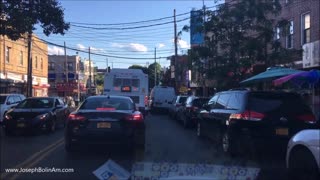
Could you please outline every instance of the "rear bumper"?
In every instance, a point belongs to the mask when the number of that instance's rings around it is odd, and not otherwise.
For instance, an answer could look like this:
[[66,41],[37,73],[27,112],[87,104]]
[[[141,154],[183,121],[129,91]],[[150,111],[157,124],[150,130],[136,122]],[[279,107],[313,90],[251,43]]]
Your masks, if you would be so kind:
[[137,129],[120,132],[114,131],[95,130],[81,129],[76,130],[74,127],[67,127],[65,133],[65,139],[73,143],[79,144],[83,144],[112,145],[119,145],[124,144],[122,145],[131,144],[144,144],[145,142],[145,132],[144,128]]

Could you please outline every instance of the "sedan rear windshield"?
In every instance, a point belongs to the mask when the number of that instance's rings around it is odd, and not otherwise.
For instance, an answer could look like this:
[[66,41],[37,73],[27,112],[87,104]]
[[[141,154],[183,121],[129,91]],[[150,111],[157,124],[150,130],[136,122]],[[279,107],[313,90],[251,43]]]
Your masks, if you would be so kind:
[[179,103],[182,103],[186,101],[187,97],[180,97],[179,99]]
[[133,103],[130,101],[126,99],[114,98],[110,98],[104,97],[102,98],[94,98],[86,99],[84,103],[81,105],[80,109],[86,110],[133,110]]
[[16,108],[24,109],[33,108],[52,108],[54,104],[54,99],[52,98],[39,98],[35,99],[26,99],[16,106]]
[[299,95],[293,94],[264,94],[260,93],[262,94],[251,94],[249,97],[249,108],[254,111],[256,112],[265,113],[270,113],[276,111],[281,111],[285,113],[294,113],[298,114],[307,113],[311,113],[311,108],[307,105],[306,104]]

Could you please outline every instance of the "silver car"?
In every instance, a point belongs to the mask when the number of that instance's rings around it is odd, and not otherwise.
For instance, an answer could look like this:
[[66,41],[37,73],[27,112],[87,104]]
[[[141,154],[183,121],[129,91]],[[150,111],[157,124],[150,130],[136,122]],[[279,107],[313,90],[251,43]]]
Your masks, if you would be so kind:
[[3,120],[3,118],[6,112],[10,109],[14,107],[20,102],[26,98],[24,95],[20,94],[0,94],[0,124]]

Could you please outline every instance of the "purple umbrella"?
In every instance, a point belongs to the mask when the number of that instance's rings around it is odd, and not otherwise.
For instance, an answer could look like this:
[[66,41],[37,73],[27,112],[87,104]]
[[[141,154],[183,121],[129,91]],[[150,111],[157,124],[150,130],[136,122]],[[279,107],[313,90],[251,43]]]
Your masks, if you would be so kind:
[[310,85],[314,85],[318,83],[319,83],[320,79],[320,71],[318,70],[311,70],[309,71],[305,71],[296,73],[286,76],[280,78],[273,81],[274,85],[276,85],[277,86],[289,81],[299,86],[304,85],[302,84],[306,83]]

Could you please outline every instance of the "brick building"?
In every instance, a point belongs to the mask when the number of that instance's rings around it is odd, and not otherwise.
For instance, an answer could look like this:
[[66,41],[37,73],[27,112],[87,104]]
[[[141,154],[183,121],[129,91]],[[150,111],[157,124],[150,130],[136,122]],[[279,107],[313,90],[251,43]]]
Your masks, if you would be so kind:
[[[64,55],[49,55],[48,76],[49,81],[50,85],[49,91],[49,95],[54,96],[61,96],[59,97],[68,96],[75,96],[78,92],[78,88],[80,93],[84,93],[85,91],[85,85],[84,87],[85,81],[84,82],[83,64],[79,56],[75,55],[71,56],[67,56],[67,60]],[[67,70],[66,68],[67,65]],[[65,75],[68,74],[67,76]]]
[[[26,95],[27,68],[28,62],[27,46],[27,42],[26,38],[22,38],[16,41],[13,41],[4,36],[1,36],[0,40],[0,93],[21,93]],[[38,40],[35,35],[32,38],[32,45],[31,54],[33,63],[32,64],[32,75],[33,79],[32,83],[33,87],[33,96],[47,96],[47,90],[49,86],[47,76],[48,72],[47,69],[48,63],[47,48],[47,44],[43,42]]]

